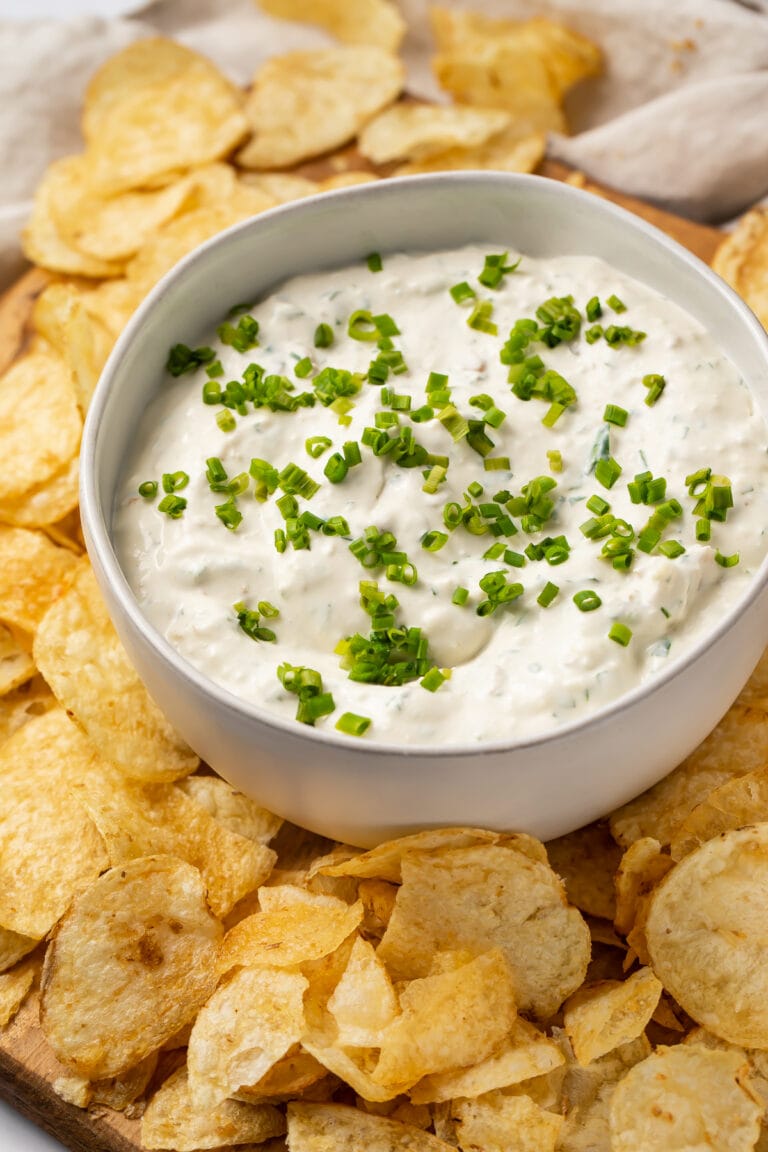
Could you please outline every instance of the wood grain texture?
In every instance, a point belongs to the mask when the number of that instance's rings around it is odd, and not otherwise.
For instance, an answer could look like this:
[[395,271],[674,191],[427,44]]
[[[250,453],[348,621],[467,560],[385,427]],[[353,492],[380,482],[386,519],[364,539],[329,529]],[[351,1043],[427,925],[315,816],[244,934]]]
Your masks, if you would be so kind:
[[[64,1102],[53,1090],[53,1082],[66,1071],[57,1063],[38,1025],[38,996],[33,993],[13,1022],[0,1035],[0,1096],[74,1152],[140,1152],[139,1121],[100,1107],[82,1110]],[[558,163],[546,161],[540,170],[543,177],[566,180],[628,208],[672,236],[706,262],[710,261],[722,237],[717,230],[676,217],[662,210],[592,183]],[[0,372],[21,352],[28,334],[28,322],[34,300],[51,277],[37,269],[31,269],[0,300]],[[278,850],[280,868],[298,868],[328,849],[329,842],[286,824],[273,846]],[[335,156],[302,166],[301,173],[319,179],[335,172],[369,168],[351,148]],[[237,1152],[249,1152],[242,1145]]]

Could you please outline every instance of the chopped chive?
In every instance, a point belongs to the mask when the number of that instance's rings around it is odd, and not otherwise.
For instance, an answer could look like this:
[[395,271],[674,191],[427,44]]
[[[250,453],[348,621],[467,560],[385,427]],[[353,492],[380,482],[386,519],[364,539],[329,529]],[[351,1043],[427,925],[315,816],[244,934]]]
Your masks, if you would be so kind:
[[508,549],[506,549],[503,555],[504,561],[511,566],[519,568],[526,566],[526,558],[524,554]]
[[482,485],[477,481],[473,481],[468,486],[467,491],[470,497],[477,499],[483,494],[484,490]]
[[274,539],[275,549],[280,553],[285,553],[287,546],[287,539],[285,531],[279,528],[274,531]]
[[424,534],[421,539],[421,544],[424,549],[431,552],[435,552],[440,550],[444,546],[448,539],[447,534],[437,530],[431,530]]
[[[276,634],[272,629],[262,626],[260,622],[260,615],[275,617],[279,615],[279,611],[265,601],[260,602],[258,610],[250,609],[241,601],[233,605],[233,610],[236,615],[238,625],[245,634],[255,641],[276,642]],[[269,612],[262,611],[264,606],[268,606]]]
[[593,296],[587,303],[585,309],[587,319],[591,324],[602,316],[602,307],[599,299],[597,296]]
[[350,315],[347,328],[348,335],[357,341],[370,342],[378,339],[379,332],[374,319],[370,311],[362,309],[355,311]]
[[151,480],[140,483],[137,490],[140,496],[145,499],[150,499],[154,498],[158,490],[158,482]]
[[624,313],[627,309],[626,305],[614,294],[613,294],[607,298],[607,304],[615,313]]
[[437,691],[448,678],[437,666],[432,666],[420,680],[420,685],[427,690],[431,692]]
[[605,488],[610,489],[621,474],[622,468],[613,457],[609,457],[597,461],[595,467],[595,479]]
[[624,647],[627,647],[632,637],[632,630],[624,624],[617,621],[612,624],[608,634],[609,638]]
[[226,432],[234,431],[237,422],[232,412],[225,408],[219,411],[216,416],[216,421],[217,425],[221,431]]
[[537,599],[537,603],[541,606],[546,608],[552,603],[559,593],[559,586],[553,583],[548,581],[542,589]]
[[447,474],[447,470],[444,466],[434,465],[430,470],[422,487],[423,491],[428,494],[435,494],[439,486],[445,479]]
[[585,339],[588,344],[593,344],[598,340],[603,337],[604,331],[602,326],[598,324],[595,324],[585,331]]
[[483,462],[484,471],[510,470],[511,466],[509,456],[500,456],[498,457],[486,457]]
[[493,303],[489,300],[477,302],[473,308],[467,320],[468,326],[478,331],[493,335],[498,335],[498,325],[491,319],[493,312]]
[[222,504],[215,507],[214,511],[217,517],[229,531],[235,531],[244,518],[242,514],[236,506],[232,497],[231,499]]
[[334,453],[328,460],[324,469],[324,475],[334,484],[341,483],[347,475],[349,466],[343,455],[339,453]]
[[305,448],[308,454],[314,459],[319,458],[332,444],[331,439],[325,436],[315,436],[308,438],[305,442]]
[[[348,735],[359,737],[363,736],[370,726],[372,722],[370,718],[349,712],[345,712],[340,716],[335,725],[337,730]],[[370,269],[375,272],[381,269]]]
[[218,404],[222,402],[222,393],[220,384],[213,380],[209,380],[203,385],[202,394],[203,404],[210,405]]
[[164,492],[171,493],[184,489],[189,484],[189,475],[183,471],[178,471],[174,473],[164,473],[162,476],[162,487]]
[[329,348],[334,342],[334,333],[332,327],[326,323],[320,323],[316,328],[314,334],[314,346],[317,348]]
[[303,379],[310,375],[313,367],[311,357],[305,356],[296,363],[294,367],[294,374],[299,378]]
[[476,298],[476,294],[474,290],[468,282],[464,281],[453,285],[449,290],[453,300],[457,303],[462,303],[467,300]]
[[581,612],[589,612],[601,607],[602,601],[598,594],[592,590],[583,590],[574,594],[573,601]]
[[658,547],[661,554],[670,559],[674,559],[685,553],[685,548],[678,540],[665,540],[660,543]]
[[597,516],[601,516],[609,512],[610,508],[610,504],[596,493],[587,500],[586,505],[587,509],[592,512]]
[[439,412],[437,417],[439,421],[449,433],[454,441],[456,442],[467,436],[470,430],[469,422],[460,414],[454,405],[449,403]]
[[187,506],[187,501],[185,498],[176,496],[172,494],[168,494],[162,498],[157,507],[158,511],[167,515],[173,519],[180,518]]
[[558,450],[548,450],[546,454],[549,464],[550,470],[554,473],[560,473],[563,469],[563,461],[561,452]]
[[738,565],[741,556],[736,552],[730,555],[724,555],[718,549],[715,553],[715,560],[717,564],[724,568],[730,568]]
[[498,288],[505,275],[516,270],[520,263],[520,258],[512,264],[506,265],[508,252],[498,254],[490,254],[485,257],[484,267],[478,278],[479,283],[486,287],[493,289]]
[[696,540],[700,542],[706,542],[710,540],[711,536],[711,522],[705,518],[701,518],[696,520],[695,532]]
[[367,256],[366,261],[368,269],[373,273],[381,272],[383,268],[382,258],[379,252],[372,252]]
[[208,364],[215,360],[216,354],[214,350],[208,347],[201,347],[193,349],[183,344],[177,344],[171,348],[166,365],[166,369],[172,376],[177,377],[196,370],[201,364]]
[[343,445],[343,453],[344,459],[349,468],[359,465],[362,459],[359,443],[356,441],[346,441]]
[[467,588],[459,586],[454,591],[452,598],[452,603],[458,606],[462,606],[466,605],[469,595],[469,591]]
[[423,423],[433,419],[435,415],[433,408],[428,405],[424,405],[410,413],[411,420],[416,423]]
[[659,374],[648,374],[642,378],[642,383],[648,391],[644,402],[648,406],[654,406],[662,394],[666,386],[666,381],[664,376]]
[[607,404],[604,411],[603,420],[607,423],[623,427],[625,426],[628,418],[628,411],[617,405],[611,404]]

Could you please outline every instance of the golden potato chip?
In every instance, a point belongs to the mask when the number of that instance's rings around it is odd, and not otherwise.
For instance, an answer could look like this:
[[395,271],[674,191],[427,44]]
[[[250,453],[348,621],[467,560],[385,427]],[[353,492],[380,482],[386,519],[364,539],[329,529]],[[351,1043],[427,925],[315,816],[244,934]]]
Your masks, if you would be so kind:
[[320,181],[318,191],[331,191],[373,182],[380,178],[372,172],[357,171],[348,170],[339,172]]
[[44,533],[0,525],[0,620],[33,634],[53,600],[65,589],[77,566],[77,560],[66,550],[55,546]]
[[335,1030],[329,1029],[308,1028],[302,1040],[302,1046],[330,1072],[347,1084],[366,1102],[383,1103],[393,1100],[409,1087],[408,1080],[398,1084],[382,1085],[372,1077],[379,1057],[378,1049],[343,1047],[337,1042]]
[[[85,731],[106,760],[130,776],[155,782],[169,781],[191,773],[199,763],[198,757],[182,742],[164,718],[139,679],[113,628],[88,561],[83,559],[77,567],[70,588],[50,608],[38,631],[33,651],[37,665],[58,698]],[[0,597],[0,615],[4,611]]]
[[615,878],[617,901],[615,924],[616,930],[625,936],[629,934],[636,922],[639,909],[643,901],[675,864],[671,857],[662,852],[660,842],[650,837],[635,841],[623,855]]
[[30,721],[0,748],[0,790],[3,800],[0,810],[0,926],[40,940],[64,912],[72,897],[95,880],[108,863],[103,841],[88,813],[67,789],[67,777],[92,761],[88,742],[60,709]]
[[174,1149],[178,1152],[195,1152],[199,1150],[248,1143],[260,1143],[285,1132],[285,1118],[274,1108],[267,1105],[255,1106],[227,1099],[215,1106],[197,1107],[190,1091],[186,1068],[180,1068],[167,1079],[153,1096],[142,1118],[141,1127],[141,1145],[149,1149]]
[[89,1108],[92,1104],[102,1105],[116,1111],[125,1111],[145,1092],[156,1070],[158,1062],[158,1052],[153,1052],[133,1068],[116,1077],[92,1081],[86,1078],[72,1075],[58,1077],[53,1084],[54,1091],[69,1103],[81,1108]]
[[201,878],[194,867],[172,856],[154,856],[134,860],[107,872],[76,897],[56,927],[46,957],[42,983],[41,1024],[54,1053],[65,1066],[93,1080],[117,1076],[134,1067],[194,1017],[216,987],[215,960],[222,927],[209,911]]
[[206,58],[174,42],[159,37],[136,42],[106,62],[96,74],[87,89],[83,128],[87,143],[90,185],[102,193],[116,193],[170,181],[177,173],[225,157],[237,147],[247,133],[247,124],[242,111],[242,98],[239,92]]
[[0,747],[20,728],[30,720],[43,715],[54,708],[58,708],[58,703],[46,683],[41,676],[36,675],[9,693],[0,697]]
[[364,908],[364,916],[363,927],[367,933],[380,937],[388,925],[395,903],[397,888],[393,885],[385,881],[373,879],[364,879],[359,882],[358,893]]
[[454,969],[411,981],[402,991],[400,997],[401,1013],[386,1029],[380,1041],[381,1055],[373,1076],[377,1082],[388,1084],[409,1080],[413,1082],[423,1077],[477,1064],[489,1057],[503,1044],[512,1029],[516,1015],[511,974],[504,954],[496,948]]
[[252,1103],[263,1102],[273,1103],[299,1096],[305,1096],[309,1090],[324,1081],[331,1081],[326,1068],[297,1044],[283,1057],[256,1083],[239,1089],[234,1095],[237,1099]]
[[457,105],[398,104],[382,112],[365,126],[359,137],[358,146],[360,153],[377,165],[396,160],[424,160],[453,148],[479,147],[510,125],[511,116],[502,110],[491,108],[476,108]]
[[65,362],[52,351],[49,355],[43,351],[22,356],[0,379],[0,446],[5,466],[0,473],[0,501],[22,497],[31,490],[39,487],[69,465],[78,452],[83,422],[77,407],[69,370]]
[[337,47],[319,51],[297,51],[268,60],[256,75],[246,103],[246,114],[255,135],[237,155],[238,162],[247,168],[284,168],[342,145],[354,137],[370,118],[397,98],[404,84],[404,69],[398,58],[378,46]]
[[[124,277],[103,282],[82,297],[82,302],[92,326],[97,325],[100,335],[94,341],[94,364],[98,363],[97,353],[103,354],[105,359],[115,341],[142,300],[144,295],[141,286]],[[70,342],[68,357],[74,365],[75,354]]]
[[755,1048],[768,1047],[768,971],[764,963],[763,941],[768,930],[768,905],[763,897],[768,880],[768,823],[729,831],[703,844],[679,862],[652,893],[645,930],[653,968],[665,988],[696,1022],[729,1042]]
[[583,1067],[576,1062],[566,1037],[554,1029],[558,1042],[566,1059],[558,1094],[558,1110],[565,1114],[565,1123],[561,1132],[559,1147],[570,1152],[611,1152],[609,1117],[611,1100],[617,1085],[630,1069],[650,1055],[651,1045],[644,1035]]
[[200,1011],[192,1027],[188,1050],[189,1091],[194,1105],[199,1108],[215,1107],[241,1088],[256,1084],[300,1039],[304,1031],[303,996],[309,982],[301,974],[278,969],[242,967],[218,989]]
[[57,543],[69,548],[72,542],[56,540],[51,528],[75,511],[78,504],[79,458],[76,454],[63,468],[42,484],[31,489],[21,497],[0,500],[0,522],[13,526],[25,528],[44,528],[47,535]]
[[0,974],[11,968],[36,948],[39,941],[34,938],[17,933],[0,926]]
[[586,1065],[618,1047],[635,1039],[644,1032],[658,1004],[662,990],[661,984],[650,968],[641,968],[624,981],[605,981],[591,985],[584,985],[571,996],[564,1006],[564,1026],[579,1064]]
[[564,882],[569,901],[586,914],[613,921],[615,913],[615,898],[613,878],[621,858],[621,849],[616,845],[605,823],[594,823],[546,844],[547,853],[552,867]]
[[16,1014],[22,1005],[32,987],[40,966],[39,962],[33,958],[22,962],[16,967],[0,974],[0,1028],[6,1026]]
[[434,952],[467,948],[475,954],[498,947],[503,950],[512,969],[519,1009],[547,1019],[583,981],[590,955],[590,933],[578,910],[568,906],[562,884],[547,864],[516,849],[512,840],[508,846],[486,844],[434,853],[408,853],[402,860],[403,882],[378,953],[396,980],[426,975]]
[[616,1152],[689,1152],[694,1148],[727,1148],[729,1152],[752,1152],[759,1133],[762,1106],[755,1098],[749,1086],[749,1065],[739,1052],[712,1051],[696,1046],[678,1046],[670,1048],[663,1046],[628,1072],[614,1092],[610,1110],[611,1149]]
[[343,1046],[377,1047],[381,1045],[383,1030],[394,1021],[399,1011],[397,997],[385,967],[378,959],[372,944],[358,937],[354,943],[347,966],[327,1005],[338,1029],[338,1042]]
[[22,248],[27,258],[38,265],[51,271],[98,279],[121,275],[123,262],[101,260],[86,254],[68,242],[59,231],[54,214],[56,200],[61,184],[69,180],[73,162],[79,163],[80,157],[64,157],[50,165],[36,189],[31,215],[21,234]]
[[371,1115],[358,1109],[336,1104],[314,1104],[293,1102],[287,1108],[288,1142],[291,1152],[368,1152],[448,1152],[455,1147],[416,1127],[384,1117]]
[[468,1152],[555,1152],[557,1138],[563,1124],[563,1118],[541,1108],[525,1095],[508,1097],[496,1092],[479,1100],[462,1100],[455,1105],[454,1114],[458,1122],[457,1132],[460,1148]]
[[712,268],[734,288],[756,314],[764,326],[768,328],[768,279],[765,272],[768,267],[768,211],[763,207],[756,207],[741,217],[735,229],[727,234],[717,251],[712,262]]
[[198,869],[206,886],[209,905],[216,916],[222,917],[247,893],[258,887],[268,877],[276,858],[275,852],[231,830],[213,818],[205,808],[185,795],[173,784],[156,784],[130,779],[104,761],[97,761],[90,772],[83,772],[70,781],[70,786],[95,823],[104,840],[111,867],[142,856],[165,854],[179,857]]
[[[335,865],[323,865],[325,872],[332,876],[350,876],[364,878],[377,878],[399,884],[402,880],[401,865],[404,854],[414,852],[433,852],[469,846],[481,843],[496,843],[500,837],[498,833],[477,829],[448,828],[424,831],[383,843],[363,854],[354,849]],[[541,859],[547,859],[544,851]]]
[[749,709],[733,706],[713,731],[677,769],[653,787],[612,814],[610,821],[612,834],[625,848],[641,837],[652,837],[667,846],[678,827],[697,804],[701,803],[713,789],[730,779],[761,768],[768,762],[768,715],[761,709]]
[[746,708],[761,708],[768,712],[768,649],[766,649],[758,662],[746,684],[737,698],[736,702],[737,706],[742,706]]
[[0,622],[0,696],[7,694],[33,677],[36,670],[31,654],[31,640],[21,632],[13,630]]
[[352,44],[373,44],[392,52],[397,52],[406,30],[405,23],[396,5],[389,0],[358,0],[351,8],[347,0],[257,0],[260,7],[272,16],[298,21],[317,24],[344,42]]
[[202,806],[217,822],[232,832],[264,845],[268,844],[277,834],[284,821],[271,813],[218,777],[212,776],[190,776],[180,781],[178,785],[182,792],[197,804]]
[[280,204],[292,201],[316,194],[320,191],[319,185],[312,180],[299,175],[277,172],[246,172],[239,178],[246,187],[254,188],[272,198],[276,204]]
[[303,961],[299,968],[309,981],[309,987],[305,995],[304,1006],[307,1030],[317,1033],[317,1043],[336,1043],[338,1036],[338,1031],[335,1021],[328,1011],[328,1002],[345,971],[358,933],[354,932],[342,940],[338,947],[322,956]]
[[399,167],[394,174],[398,176],[453,170],[473,170],[477,169],[527,173],[533,172],[544,157],[545,147],[545,137],[538,131],[521,136],[518,128],[514,127],[503,131],[484,144],[469,148],[454,148],[422,160],[412,161]]
[[56,1077],[52,1083],[52,1088],[56,1095],[75,1107],[87,1109],[92,1100],[91,1082],[83,1077],[70,1075]]
[[764,768],[727,781],[715,789],[691,811],[674,834],[670,848],[672,859],[679,860],[705,842],[731,829],[768,821],[768,769]]
[[[311,894],[297,888],[293,890],[308,899],[297,898],[273,906],[244,919],[227,933],[221,948],[220,971],[225,972],[236,965],[261,966],[285,968],[323,957],[333,952],[359,926],[363,911],[360,903],[351,906],[332,897]],[[262,908],[276,888],[263,888],[260,893]]]

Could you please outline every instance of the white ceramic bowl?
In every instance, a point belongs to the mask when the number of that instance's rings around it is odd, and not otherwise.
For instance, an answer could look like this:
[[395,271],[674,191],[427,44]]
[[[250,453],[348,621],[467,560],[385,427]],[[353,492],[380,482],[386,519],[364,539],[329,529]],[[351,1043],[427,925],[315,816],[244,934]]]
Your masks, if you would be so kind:
[[220,319],[222,302],[260,297],[285,279],[309,271],[351,264],[369,252],[447,248],[481,241],[535,255],[594,254],[654,288],[696,315],[748,380],[764,414],[768,414],[768,338],[759,323],[732,291],[701,262],[651,226],[602,199],[538,177],[469,172],[389,181],[316,197],[263,214],[214,238],[180,263],[149,296],[122,334],[100,381],[87,419],[82,454],[82,511],[89,552],[116,628],[150,693],[178,731],[217,772],[276,812],[316,832],[364,846],[419,828],[457,824],[525,830],[548,840],[618,807],[669,771],[710,731],[741,689],[768,640],[768,561],[764,562],[742,601],[713,627],[710,635],[670,671],[583,720],[534,739],[461,748],[425,750],[355,741],[286,721],[236,698],[184,661],[144,618],[117,561],[110,536],[111,515],[122,466],[140,418],[162,377],[170,333],[191,345]]

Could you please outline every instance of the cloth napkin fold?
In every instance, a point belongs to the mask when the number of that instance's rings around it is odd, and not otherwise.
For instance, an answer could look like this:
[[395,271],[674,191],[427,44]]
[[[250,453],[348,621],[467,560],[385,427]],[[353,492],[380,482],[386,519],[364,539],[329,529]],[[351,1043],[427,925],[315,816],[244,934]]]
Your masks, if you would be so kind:
[[[491,16],[520,19],[542,14],[558,19],[600,43],[605,53],[605,74],[572,92],[566,106],[572,136],[551,135],[547,154],[584,170],[591,177],[695,219],[720,224],[768,194],[768,0],[621,0],[441,0],[445,7],[468,8]],[[236,82],[245,85],[265,58],[291,49],[327,47],[333,40],[315,27],[272,19],[247,0],[156,0],[131,17],[107,20],[93,16],[69,20],[0,22],[0,161],[4,177],[0,190],[0,285],[21,270],[18,236],[36,184],[51,159],[80,149],[79,112],[86,79],[111,53],[146,35],[167,34],[208,55]],[[398,0],[409,29],[404,46],[410,91],[427,99],[444,99],[430,72],[431,41],[428,18],[429,0]]]

